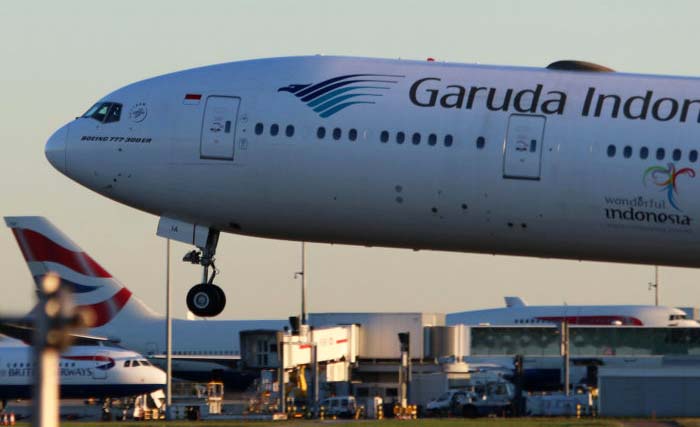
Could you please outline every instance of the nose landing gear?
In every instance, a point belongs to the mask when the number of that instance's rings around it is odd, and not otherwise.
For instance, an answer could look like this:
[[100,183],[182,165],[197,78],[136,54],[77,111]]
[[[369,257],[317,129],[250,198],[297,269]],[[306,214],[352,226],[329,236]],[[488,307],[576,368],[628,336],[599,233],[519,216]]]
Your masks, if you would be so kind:
[[194,286],[190,289],[187,295],[186,300],[188,308],[195,316],[202,317],[212,317],[220,314],[225,306],[226,300],[223,290],[218,285],[206,283],[202,283]]
[[[195,316],[202,317],[212,317],[221,313],[225,307],[226,299],[224,291],[218,286],[213,283],[213,281],[218,272],[214,262],[214,257],[219,235],[218,231],[210,230],[205,247],[189,252],[183,257],[183,261],[192,263],[202,265],[203,269],[203,276],[202,283],[197,284],[190,289],[186,298],[187,307]],[[209,273],[209,267],[213,268],[210,277]]]

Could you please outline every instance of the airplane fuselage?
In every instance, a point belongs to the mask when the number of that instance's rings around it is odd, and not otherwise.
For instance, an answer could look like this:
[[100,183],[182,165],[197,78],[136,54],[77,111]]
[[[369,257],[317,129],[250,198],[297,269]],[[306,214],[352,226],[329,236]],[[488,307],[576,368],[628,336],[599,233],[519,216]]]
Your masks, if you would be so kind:
[[[688,78],[410,61],[315,56],[257,60],[217,65],[166,75],[127,86],[108,95],[100,102],[120,104],[117,121],[98,121],[103,116],[79,118],[57,132],[47,146],[60,148],[48,157],[57,168],[76,181],[108,197],[147,212],[229,232],[261,237],[349,244],[685,266],[699,265],[700,178],[695,178],[700,144],[700,79]],[[61,157],[60,142],[65,141],[65,157]]]
[[[60,397],[65,398],[94,398],[132,396],[152,392],[165,387],[165,373],[147,362],[144,357],[137,353],[120,348],[97,346],[73,346],[62,353],[59,361]],[[33,362],[31,346],[25,345],[4,345],[0,346],[0,399],[10,399],[31,398],[34,386],[34,371],[36,367]]]
[[446,315],[446,324],[451,325],[463,324],[472,325],[486,324],[495,326],[504,325],[535,325],[560,324],[565,321],[571,325],[602,326],[615,326],[674,327],[696,327],[700,326],[697,321],[687,318],[684,312],[675,308],[663,306],[623,305],[601,305],[589,306],[529,306],[498,308],[451,313]]

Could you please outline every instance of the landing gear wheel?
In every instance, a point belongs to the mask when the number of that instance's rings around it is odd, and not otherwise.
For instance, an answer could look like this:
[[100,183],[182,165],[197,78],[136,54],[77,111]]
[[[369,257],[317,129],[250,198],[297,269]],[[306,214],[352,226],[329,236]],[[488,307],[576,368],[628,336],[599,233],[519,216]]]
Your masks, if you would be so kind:
[[212,284],[202,283],[191,288],[187,295],[186,301],[188,309],[196,316],[201,317],[214,317],[222,312],[226,302],[224,293],[222,289],[216,285]]
[[225,292],[218,286],[214,284],[210,284],[209,286],[213,287],[216,292],[217,292],[217,296],[220,308],[213,316],[220,314],[223,310],[226,304],[226,299]]

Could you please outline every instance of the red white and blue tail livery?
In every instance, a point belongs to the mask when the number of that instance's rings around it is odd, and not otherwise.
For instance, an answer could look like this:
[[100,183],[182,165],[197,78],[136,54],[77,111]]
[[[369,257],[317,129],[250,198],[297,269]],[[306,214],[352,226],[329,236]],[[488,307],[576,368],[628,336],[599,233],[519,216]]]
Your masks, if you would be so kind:
[[[35,283],[40,283],[45,274],[51,271],[59,274],[62,281],[73,289],[76,305],[91,309],[95,315],[89,334],[107,337],[130,349],[148,356],[155,363],[163,362],[165,350],[165,318],[149,308],[125,286],[45,218],[33,216],[5,217],[6,224],[12,231],[23,254]],[[245,330],[279,330],[286,325],[286,320],[253,320],[205,321],[173,319],[173,374],[179,378],[206,381],[210,379],[223,379],[227,384],[227,388],[246,388],[256,375],[240,368],[240,341],[239,332]]]
[[147,307],[133,298],[132,293],[77,245],[44,218],[40,217],[6,217],[6,223],[11,228],[36,284],[40,283],[44,276],[49,272],[55,272],[60,276],[63,284],[69,286],[75,295],[76,303],[82,308],[91,310],[93,314],[91,328],[103,327],[126,309],[144,315],[154,315]]

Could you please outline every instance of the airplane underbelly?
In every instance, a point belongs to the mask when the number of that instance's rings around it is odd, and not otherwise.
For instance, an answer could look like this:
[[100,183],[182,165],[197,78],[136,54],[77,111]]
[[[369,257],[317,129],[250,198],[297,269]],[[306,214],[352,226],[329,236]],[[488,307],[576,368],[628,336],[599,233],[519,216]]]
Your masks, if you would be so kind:
[[558,203],[547,202],[553,192],[568,193],[566,186],[553,186],[541,181],[505,179],[494,175],[487,185],[474,185],[466,176],[460,183],[458,174],[437,180],[429,170],[424,174],[411,174],[410,179],[397,174],[388,180],[386,175],[346,175],[337,180],[321,180],[324,184],[312,191],[306,191],[310,184],[301,180],[278,181],[277,198],[258,199],[256,205],[267,203],[266,210],[241,215],[241,229],[229,231],[265,237],[323,242],[438,250],[641,263],[664,263],[668,265],[693,266],[700,264],[700,245],[691,230],[684,230],[681,216],[669,218],[660,214],[656,219],[669,221],[665,228],[654,224],[644,226],[622,223],[606,218],[607,207],[588,193],[569,201],[563,196]]

